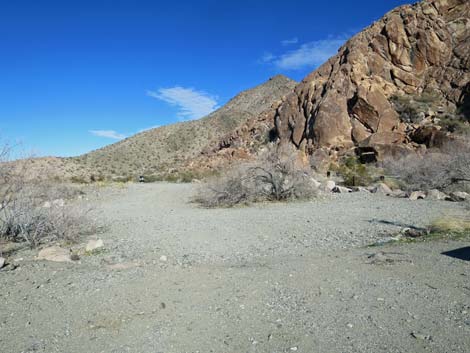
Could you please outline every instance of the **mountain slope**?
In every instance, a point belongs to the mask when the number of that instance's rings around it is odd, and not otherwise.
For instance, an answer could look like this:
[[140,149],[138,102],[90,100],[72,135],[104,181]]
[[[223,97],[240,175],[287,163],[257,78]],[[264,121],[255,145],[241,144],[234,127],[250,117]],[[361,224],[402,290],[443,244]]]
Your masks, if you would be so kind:
[[[328,150],[342,150],[358,147],[372,150],[377,156],[400,153],[420,143],[430,144],[427,140],[413,137],[425,135],[434,136],[440,127],[430,127],[438,118],[467,119],[470,96],[470,0],[425,0],[417,4],[398,7],[348,41],[335,56],[304,79],[276,110],[275,123],[281,143],[292,143],[300,149],[311,153],[320,148]],[[409,119],[397,106],[396,102],[406,103],[404,110],[413,108],[416,114]]]
[[178,169],[187,161],[199,155],[213,140],[217,141],[225,135],[231,132],[251,118],[255,117],[267,109],[271,107],[272,103],[279,100],[285,95],[291,92],[297,83],[279,74],[263,84],[239,94],[221,108],[202,119],[174,124],[142,132],[124,140],[78,157],[66,159],[69,165],[78,165],[83,174],[93,173],[97,175],[110,176],[133,176],[143,174],[166,174],[169,170]]

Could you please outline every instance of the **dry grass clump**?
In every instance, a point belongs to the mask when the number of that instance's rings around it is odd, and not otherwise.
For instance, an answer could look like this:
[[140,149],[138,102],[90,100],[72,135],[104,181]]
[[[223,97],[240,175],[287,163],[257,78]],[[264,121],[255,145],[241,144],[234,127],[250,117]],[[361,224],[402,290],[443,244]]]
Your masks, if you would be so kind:
[[459,217],[451,216],[443,217],[435,220],[430,227],[432,232],[443,233],[455,233],[459,234],[466,233],[470,234],[470,218],[463,216]]
[[269,146],[267,150],[260,154],[256,161],[238,165],[221,177],[211,179],[202,186],[195,200],[205,207],[230,207],[241,204],[264,201],[283,201],[307,199],[317,196],[319,191],[312,179],[312,170],[308,168],[299,166],[297,155],[294,149],[287,151],[280,151],[274,146]]
[[53,184],[42,182],[27,181],[25,177],[26,173],[8,163],[11,149],[7,146],[0,151],[0,239],[18,242],[27,242],[32,248],[49,241],[62,240],[73,243],[83,234],[93,232],[95,228],[87,216],[88,211],[81,207],[66,204],[65,200],[73,198],[82,192],[77,188],[69,187],[64,184]]
[[427,190],[436,189],[443,190],[453,186],[470,182],[470,140],[462,138],[457,139],[448,143],[438,150],[429,150],[422,155],[412,154],[400,159],[388,159],[383,162],[383,166],[387,173],[400,179],[409,190]]

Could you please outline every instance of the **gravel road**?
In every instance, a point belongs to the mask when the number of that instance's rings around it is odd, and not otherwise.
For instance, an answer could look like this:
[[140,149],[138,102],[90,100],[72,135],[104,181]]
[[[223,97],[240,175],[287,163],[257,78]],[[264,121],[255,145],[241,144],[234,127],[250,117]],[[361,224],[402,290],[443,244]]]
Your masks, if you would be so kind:
[[105,250],[86,256],[74,263],[56,263],[33,260],[37,252],[23,250],[12,257],[19,266],[15,271],[0,271],[0,352],[100,352],[173,353],[333,352],[470,352],[470,262],[442,254],[459,248],[468,254],[470,241],[439,241],[366,247],[372,243],[388,239],[402,228],[424,226],[438,216],[463,212],[460,204],[441,201],[412,201],[363,193],[341,194],[310,202],[285,204],[264,204],[241,208],[208,210],[190,203],[196,184],[162,184],[129,185],[126,189],[111,192],[105,191],[87,201],[94,206],[95,214],[108,228],[99,236],[105,243]]

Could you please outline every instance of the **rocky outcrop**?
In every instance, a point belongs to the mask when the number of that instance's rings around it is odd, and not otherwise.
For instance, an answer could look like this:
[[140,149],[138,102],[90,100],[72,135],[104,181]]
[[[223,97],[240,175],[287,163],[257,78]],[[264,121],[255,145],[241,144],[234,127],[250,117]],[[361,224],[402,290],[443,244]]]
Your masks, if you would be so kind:
[[435,130],[417,131],[419,127],[403,121],[393,105],[393,98],[399,97],[429,95],[438,101],[443,112],[451,112],[468,107],[470,80],[470,0],[425,0],[417,4],[398,7],[348,41],[337,54],[315,71],[308,75],[278,107],[275,114],[275,126],[281,143],[292,143],[300,149],[312,153],[314,149],[341,150],[357,148],[379,155],[404,153],[420,144],[429,144],[443,137]]

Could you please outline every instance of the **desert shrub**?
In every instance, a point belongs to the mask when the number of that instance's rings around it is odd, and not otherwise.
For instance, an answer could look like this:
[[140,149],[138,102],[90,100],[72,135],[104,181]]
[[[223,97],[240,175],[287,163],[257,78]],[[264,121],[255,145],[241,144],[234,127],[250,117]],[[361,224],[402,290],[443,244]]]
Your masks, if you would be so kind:
[[367,186],[374,182],[376,178],[376,172],[375,168],[370,165],[361,163],[356,156],[347,156],[341,160],[336,164],[330,165],[330,170],[334,171],[343,178],[344,185],[349,186]]
[[430,227],[431,232],[442,233],[463,233],[470,234],[470,218],[467,216],[444,216],[446,217],[441,217],[433,221]]
[[70,179],[71,182],[77,184],[88,184],[90,181],[85,178],[86,177],[80,176],[72,176]]
[[395,176],[401,180],[408,190],[425,190],[436,189],[443,190],[460,183],[470,182],[470,141],[463,139],[456,139],[446,144],[440,149],[429,150],[422,155],[412,154],[400,159],[394,159],[392,158],[384,160],[382,164],[387,173]]
[[459,114],[453,115],[447,114],[439,118],[439,125],[445,130],[455,134],[464,135],[470,135],[470,124],[468,119],[463,115]]
[[[93,224],[87,217],[88,210],[65,204],[64,198],[71,198],[83,191],[76,188],[69,188],[63,184],[55,185],[36,181],[32,182],[25,179],[25,172],[14,163],[8,163],[9,152],[7,148],[0,155],[0,210],[0,239],[18,242],[26,242],[32,247],[49,241],[62,240],[70,242],[77,240],[81,235],[95,230]],[[58,200],[57,204],[52,200]]]
[[312,181],[311,168],[300,167],[297,158],[296,152],[292,150],[287,153],[280,151],[273,145],[261,153],[255,161],[238,165],[219,177],[211,179],[203,185],[195,200],[205,207],[230,207],[241,204],[264,201],[282,201],[308,199],[318,195],[318,190]]

